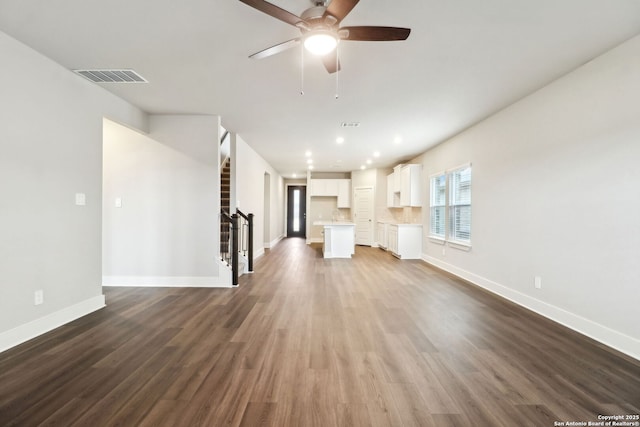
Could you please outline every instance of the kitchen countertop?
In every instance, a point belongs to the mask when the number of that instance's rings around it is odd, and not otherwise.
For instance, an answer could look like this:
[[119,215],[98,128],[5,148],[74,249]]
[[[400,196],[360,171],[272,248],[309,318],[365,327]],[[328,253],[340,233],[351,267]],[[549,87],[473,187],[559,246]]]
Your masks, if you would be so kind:
[[322,226],[326,226],[324,227],[331,226],[355,226],[355,223],[346,221],[315,221],[314,220],[313,225]]

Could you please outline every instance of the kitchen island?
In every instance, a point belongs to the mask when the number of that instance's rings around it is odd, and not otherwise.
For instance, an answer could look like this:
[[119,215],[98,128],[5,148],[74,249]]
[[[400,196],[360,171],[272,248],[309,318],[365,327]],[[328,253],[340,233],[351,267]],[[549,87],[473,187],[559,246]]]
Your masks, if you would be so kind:
[[324,258],[350,258],[355,252],[355,223],[339,221],[315,221],[313,225],[323,226],[323,254]]

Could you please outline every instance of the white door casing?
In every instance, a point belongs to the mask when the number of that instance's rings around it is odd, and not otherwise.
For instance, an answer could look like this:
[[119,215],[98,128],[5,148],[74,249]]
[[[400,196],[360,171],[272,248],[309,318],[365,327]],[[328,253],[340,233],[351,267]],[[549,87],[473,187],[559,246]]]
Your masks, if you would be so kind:
[[355,233],[355,244],[371,246],[373,242],[374,223],[373,222],[374,200],[374,191],[372,187],[360,187],[354,189],[354,211]]

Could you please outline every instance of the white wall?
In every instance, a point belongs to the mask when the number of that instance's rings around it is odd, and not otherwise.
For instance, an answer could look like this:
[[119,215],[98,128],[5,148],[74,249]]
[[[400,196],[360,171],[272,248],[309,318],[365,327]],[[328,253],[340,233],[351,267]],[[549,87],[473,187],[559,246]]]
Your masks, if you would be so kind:
[[[264,176],[267,172],[270,176],[270,229],[268,238],[271,246],[275,245],[284,235],[284,179],[238,135],[232,135],[232,174],[235,178],[235,201],[232,193],[232,211],[237,207],[245,214],[254,213],[254,258],[264,254],[265,239],[264,230]],[[232,177],[232,187],[234,187],[234,181]]]
[[[108,285],[195,286],[229,286],[225,274],[219,279],[218,258],[219,244],[218,213],[220,209],[219,190],[218,137],[219,121],[218,116],[154,115],[149,119],[150,135],[141,134],[107,120],[104,127],[104,195],[103,220],[103,284]],[[121,199],[122,207],[115,207],[116,198]]]
[[377,169],[368,169],[364,170],[358,170],[351,172],[352,188],[353,189],[360,187],[369,187],[374,188],[376,187]]
[[[425,184],[429,175],[470,161],[473,165],[472,251],[467,252],[443,247],[425,238],[424,251],[425,259],[636,357],[640,358],[640,323],[637,317],[640,294],[640,270],[638,266],[640,242],[640,101],[640,37],[636,37],[421,156]],[[429,214],[425,206],[423,218],[424,229],[428,232]],[[542,289],[534,289],[534,276],[542,277]],[[424,200],[428,200],[428,188],[424,188]]]
[[[0,31],[0,49],[2,60],[0,77],[0,351],[33,337],[99,308],[104,305],[101,283],[102,119],[106,116],[140,129],[147,127],[145,114],[94,84],[70,72]],[[75,206],[75,193],[85,193],[86,206]],[[43,290],[44,304],[34,306],[35,290]]]

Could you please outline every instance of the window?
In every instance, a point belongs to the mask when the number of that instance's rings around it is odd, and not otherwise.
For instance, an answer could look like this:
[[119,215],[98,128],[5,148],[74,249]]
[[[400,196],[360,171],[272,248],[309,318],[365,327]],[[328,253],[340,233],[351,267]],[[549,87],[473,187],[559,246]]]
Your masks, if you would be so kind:
[[471,240],[471,165],[466,165],[455,169],[434,175],[430,179],[430,236],[434,238],[470,246]]
[[430,232],[432,236],[444,239],[445,237],[445,220],[446,198],[446,174],[441,174],[431,178],[430,193]]
[[300,190],[296,189],[293,192],[293,232],[300,232]]
[[450,191],[449,202],[449,239],[453,241],[459,241],[465,243],[470,243],[471,237],[471,166],[467,166],[453,171],[448,174],[449,178]]

